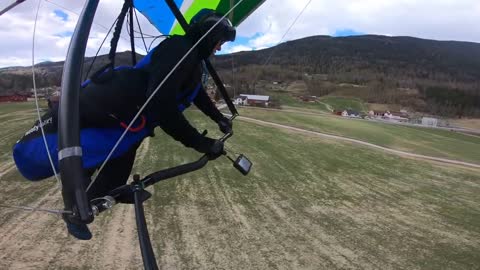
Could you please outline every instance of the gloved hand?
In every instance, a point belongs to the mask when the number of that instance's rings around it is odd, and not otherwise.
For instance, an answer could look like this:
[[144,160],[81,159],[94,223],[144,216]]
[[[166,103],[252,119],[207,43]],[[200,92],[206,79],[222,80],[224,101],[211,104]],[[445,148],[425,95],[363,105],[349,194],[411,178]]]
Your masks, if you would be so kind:
[[199,141],[194,147],[197,151],[202,153],[207,154],[210,160],[214,160],[220,156],[224,153],[224,144],[222,141],[213,139],[206,137],[202,137]]
[[220,130],[225,134],[230,133],[232,130],[232,121],[229,119],[225,117],[223,117],[217,122]]

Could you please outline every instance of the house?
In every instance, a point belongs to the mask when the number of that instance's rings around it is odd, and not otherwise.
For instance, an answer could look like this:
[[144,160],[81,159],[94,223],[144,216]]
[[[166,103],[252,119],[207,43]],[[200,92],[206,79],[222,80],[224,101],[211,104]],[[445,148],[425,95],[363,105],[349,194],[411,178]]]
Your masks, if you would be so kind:
[[408,117],[404,114],[400,112],[392,112],[388,111],[384,114],[383,118],[389,120],[397,121],[400,122],[404,122],[408,121]]
[[343,111],[339,110],[334,110],[333,113],[335,115],[342,116]]
[[345,117],[359,117],[359,113],[357,111],[351,110],[344,110],[341,115]]
[[393,114],[389,111],[388,111],[384,113],[383,116],[384,119],[389,119],[393,118]]
[[233,104],[238,105],[248,105],[246,101],[247,99],[247,97],[245,96],[237,96],[235,99],[234,97]]
[[370,117],[383,117],[385,113],[385,111],[371,110],[370,110],[368,114],[369,114]]
[[269,105],[270,98],[269,96],[257,95],[251,95],[241,94],[240,97],[244,97],[247,98],[243,101],[243,105],[255,106],[268,107]]
[[308,96],[300,96],[299,98],[304,102],[316,102],[318,98],[315,96],[310,96],[306,95]]

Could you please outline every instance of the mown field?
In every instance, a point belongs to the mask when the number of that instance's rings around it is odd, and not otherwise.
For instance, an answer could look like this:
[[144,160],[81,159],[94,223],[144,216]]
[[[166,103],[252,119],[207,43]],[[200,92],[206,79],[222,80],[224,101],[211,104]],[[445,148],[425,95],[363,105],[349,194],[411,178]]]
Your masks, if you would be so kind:
[[305,114],[290,112],[243,109],[239,112],[243,116],[264,120],[319,132],[342,136],[355,139],[398,150],[437,157],[453,159],[480,164],[480,137],[471,136],[444,130],[387,124],[370,121],[343,118],[329,115],[313,114]]
[[292,107],[293,108],[304,110],[313,110],[317,112],[323,113],[327,113],[331,114],[333,110],[354,110],[358,112],[369,112],[366,104],[358,99],[352,98],[348,98],[331,96],[321,97],[318,101],[314,102],[305,102],[289,94],[282,92],[278,92],[272,91],[268,93],[274,101],[276,101],[281,104],[281,108],[287,109]]
[[[477,269],[480,264],[480,171],[440,165],[403,158],[351,144],[318,138],[299,133],[237,121],[235,125],[235,135],[227,144],[228,151],[246,154],[255,165],[247,178],[237,172],[225,157],[210,163],[200,171],[163,182],[149,189],[154,195],[146,204],[147,219],[158,262],[162,269]],[[132,206],[121,206],[97,218],[91,226],[95,239],[86,242],[76,241],[66,235],[62,221],[55,215],[32,213],[0,208],[0,269],[141,269],[141,258],[137,241]],[[61,198],[53,180],[33,184],[23,180],[13,169],[0,177],[2,204],[30,204],[49,208],[61,208]],[[138,150],[134,171],[144,175],[158,169],[193,160],[200,156],[194,151],[184,148],[157,129],[157,136],[147,139]],[[212,136],[218,135],[213,124],[207,122],[195,110],[188,115],[200,130],[209,129]],[[31,123],[10,122],[5,128]]]

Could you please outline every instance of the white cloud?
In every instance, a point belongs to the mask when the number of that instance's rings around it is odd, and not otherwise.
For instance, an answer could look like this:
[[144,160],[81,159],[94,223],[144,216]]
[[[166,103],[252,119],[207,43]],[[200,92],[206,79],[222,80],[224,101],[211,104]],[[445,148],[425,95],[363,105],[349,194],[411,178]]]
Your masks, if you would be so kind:
[[[285,37],[284,41],[315,35],[331,35],[340,29],[351,29],[358,32],[399,36],[399,35],[444,40],[455,40],[480,42],[480,0],[388,0],[365,0],[361,1],[349,0],[313,0],[307,9]],[[279,43],[282,37],[308,0],[268,0],[238,28],[238,36],[252,39],[241,46],[234,45],[224,51],[247,50],[265,48]],[[69,37],[62,37],[63,33],[73,32],[78,16],[74,13],[80,13],[85,1],[43,0],[37,27],[35,51],[36,59],[64,59],[69,43]],[[24,2],[0,17],[0,66],[31,65],[33,24],[38,0],[30,0]],[[86,55],[93,57],[108,30],[120,11],[123,1],[117,0],[102,0],[99,4],[98,10],[91,33],[91,39],[88,44]],[[143,16],[139,15],[144,33],[158,35],[157,31]],[[124,30],[118,46],[118,51],[130,50],[128,36]],[[55,15],[54,11],[60,9],[68,15],[66,22]],[[142,41],[137,39],[137,51],[144,54]],[[101,54],[108,52],[110,37],[108,37]],[[2,1],[1,8],[9,4]],[[148,46],[151,40],[145,40]],[[58,5],[66,7],[62,10]]]
[[231,47],[233,48],[227,49],[227,53],[232,53],[244,51],[250,51],[254,48],[248,46],[242,45],[239,45],[235,46]]
[[[337,29],[352,29],[359,32],[381,34],[406,35],[424,38],[444,40],[455,40],[480,42],[480,2],[476,0],[432,0],[428,1],[406,0],[366,0],[362,1],[346,0],[329,1],[325,0],[314,0],[290,31],[285,39],[289,40],[312,35],[332,35]],[[277,43],[305,5],[309,0],[270,0],[258,9],[239,29],[239,35],[258,32],[264,33],[270,38],[264,37],[255,42],[262,43],[271,43],[276,38]],[[269,30],[266,25],[273,25]]]

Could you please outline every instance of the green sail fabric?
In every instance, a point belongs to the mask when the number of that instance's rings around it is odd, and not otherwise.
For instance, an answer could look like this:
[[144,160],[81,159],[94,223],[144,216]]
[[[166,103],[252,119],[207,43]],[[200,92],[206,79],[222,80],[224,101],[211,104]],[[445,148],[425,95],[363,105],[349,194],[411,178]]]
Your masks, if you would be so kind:
[[[225,14],[234,6],[241,1],[241,2],[228,16],[234,26],[238,26],[245,19],[257,9],[265,0],[180,0],[174,0],[175,3],[179,8],[187,22],[200,10],[205,8],[212,9],[220,13]],[[134,0],[134,7],[138,10],[163,34],[167,35],[178,34],[185,34],[182,28],[175,18],[172,12],[164,0]]]

